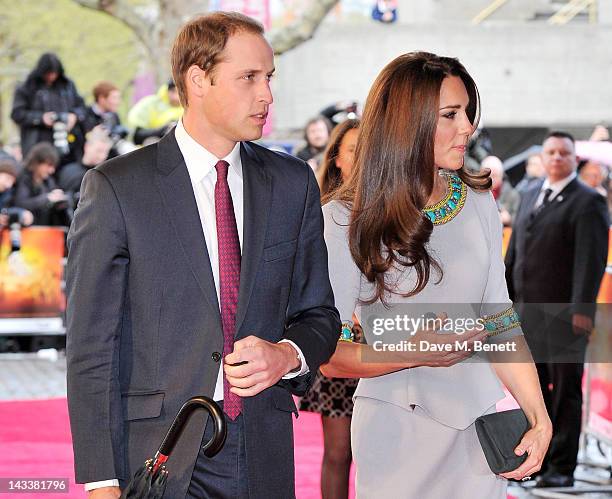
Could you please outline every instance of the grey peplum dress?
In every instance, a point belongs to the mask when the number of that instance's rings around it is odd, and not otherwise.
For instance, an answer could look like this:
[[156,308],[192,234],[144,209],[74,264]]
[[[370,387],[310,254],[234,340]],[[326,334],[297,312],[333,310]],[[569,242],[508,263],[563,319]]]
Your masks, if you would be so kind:
[[[468,360],[447,368],[420,367],[360,380],[354,397],[355,403],[351,429],[352,449],[356,470],[356,491],[358,499],[506,499],[506,480],[493,474],[488,467],[474,428],[474,420],[481,415],[495,411],[495,404],[505,397],[502,387],[489,362]],[[413,297],[389,296],[388,303],[396,304],[422,304],[427,311],[439,304],[437,312],[452,308],[447,304],[479,304],[476,316],[491,316],[511,308],[505,281],[502,254],[502,230],[495,202],[490,192],[481,193],[467,187],[463,206],[453,219],[434,227],[428,248],[442,266],[443,276],[440,283],[434,274],[423,291]],[[350,319],[354,310],[360,318],[359,298],[371,297],[373,288],[360,273],[351,256],[347,241],[349,209],[339,201],[332,201],[323,207],[330,277],[341,320]],[[402,291],[411,290],[414,283],[413,270],[395,270],[390,277]],[[513,324],[512,328],[488,338],[488,342],[505,342],[522,333],[519,325]],[[371,345],[375,338],[368,327],[364,327],[367,342]]]

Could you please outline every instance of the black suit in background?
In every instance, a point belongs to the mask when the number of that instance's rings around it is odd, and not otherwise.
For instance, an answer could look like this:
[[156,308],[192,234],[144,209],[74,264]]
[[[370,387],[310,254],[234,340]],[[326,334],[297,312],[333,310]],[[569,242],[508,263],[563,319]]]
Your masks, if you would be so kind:
[[[69,253],[67,269],[67,336],[68,398],[78,483],[119,478],[121,487],[157,448],[182,402],[195,395],[213,396],[223,348],[223,334],[215,285],[192,185],[173,130],[158,143],[107,162],[86,173],[82,184],[80,201],[68,238]],[[235,340],[254,335],[274,343],[286,337],[302,349],[310,374],[282,381],[252,397],[243,398],[242,416],[244,427],[249,495],[250,499],[294,498],[294,476],[292,414],[297,411],[291,393],[303,394],[320,365],[335,351],[340,325],[329,281],[318,186],[311,169],[301,161],[250,143],[241,143],[244,190],[244,230]],[[205,427],[205,417],[197,413],[189,422],[168,463],[170,473],[166,496],[173,499],[185,498]]]
[[[607,264],[609,220],[605,200],[598,193],[574,179],[552,200],[535,211],[534,207],[542,186],[542,181],[524,194],[514,225],[506,256],[506,277],[511,297],[519,305],[524,331],[536,362],[543,394],[553,425],[553,437],[542,471],[570,476],[575,471],[581,425],[582,397],[581,384],[584,360],[588,339],[573,333],[572,314],[576,313],[594,317],[596,296]],[[559,304],[545,306],[523,305],[519,304]]]

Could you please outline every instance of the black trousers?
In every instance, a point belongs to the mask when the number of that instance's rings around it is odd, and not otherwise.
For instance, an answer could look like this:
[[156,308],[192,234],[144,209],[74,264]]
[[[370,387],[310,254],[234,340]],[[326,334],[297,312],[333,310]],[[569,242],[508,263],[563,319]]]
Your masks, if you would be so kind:
[[577,464],[577,456],[579,448],[579,438],[581,433],[583,364],[543,364],[536,364],[545,403],[553,426],[553,436],[543,465],[542,472],[547,473],[559,473],[572,477]]
[[[244,421],[241,413],[236,420],[232,420],[226,416],[227,428],[227,436],[224,446],[218,454],[211,458],[205,456],[201,449],[197,458],[186,497],[190,499],[248,499],[249,495],[244,436]],[[202,446],[212,438],[213,425],[209,417],[202,441]]]
[[520,312],[523,329],[534,358],[544,399],[553,427],[553,436],[540,473],[559,473],[570,476],[574,473],[577,463],[582,415],[582,380],[584,369],[584,362],[588,340],[585,336],[574,334],[572,324],[571,309],[563,306],[556,307],[548,305],[521,304]]

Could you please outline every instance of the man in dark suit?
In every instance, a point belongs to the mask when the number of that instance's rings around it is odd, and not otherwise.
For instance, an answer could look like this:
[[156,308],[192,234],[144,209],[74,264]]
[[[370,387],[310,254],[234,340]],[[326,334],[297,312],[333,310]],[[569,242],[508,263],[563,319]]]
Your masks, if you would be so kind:
[[542,390],[553,425],[553,438],[538,481],[537,486],[571,486],[576,465],[581,423],[582,397],[581,384],[584,360],[589,335],[593,328],[596,298],[606,265],[609,223],[605,201],[597,192],[579,182],[576,177],[577,162],[573,138],[567,133],[553,132],[545,139],[541,153],[546,175],[544,180],[524,194],[515,222],[506,257],[506,274],[509,290],[516,303],[521,304],[521,317],[526,337],[536,361]]
[[260,138],[272,97],[269,83],[274,69],[272,51],[258,23],[241,14],[219,12],[197,18],[181,28],[172,51],[173,73],[185,112],[182,121],[158,143],[110,161],[88,172],[83,180],[80,202],[69,234],[67,332],[68,392],[77,482],[85,482],[91,498],[119,497],[120,488],[156,449],[183,401],[202,393],[222,403],[229,430],[224,448],[213,458],[206,457],[200,450],[210,431],[204,415],[193,416],[170,458],[166,498],[294,498],[292,413],[297,413],[291,394],[303,394],[317,370],[333,353],[341,328],[329,282],[318,187],[311,169],[304,162],[248,142]]

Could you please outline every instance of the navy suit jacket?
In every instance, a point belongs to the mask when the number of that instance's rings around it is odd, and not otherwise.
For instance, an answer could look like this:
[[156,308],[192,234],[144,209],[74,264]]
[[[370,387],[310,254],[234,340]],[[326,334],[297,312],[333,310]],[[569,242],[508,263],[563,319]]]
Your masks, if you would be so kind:
[[[187,168],[172,130],[158,143],[112,160],[88,172],[83,180],[80,202],[68,236],[67,293],[67,333],[68,399],[75,457],[76,479],[79,483],[119,478],[122,487],[144,461],[153,455],[183,401],[195,395],[213,396],[223,342],[221,319],[209,257]],[[251,498],[294,497],[292,413],[297,412],[291,395],[305,392],[318,368],[333,354],[341,326],[329,282],[318,187],[311,169],[304,162],[250,143],[241,143],[244,186],[244,228],[236,339],[253,334],[274,343],[285,337],[298,344],[311,372],[292,380],[284,380],[253,397],[244,398],[243,411],[250,494]],[[203,433],[206,417],[200,413],[191,419],[168,464],[170,472],[166,496],[174,498],[185,497]]]

